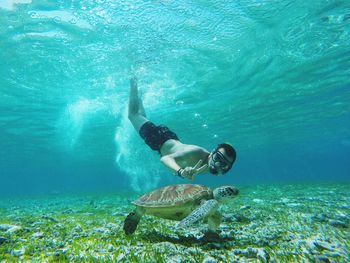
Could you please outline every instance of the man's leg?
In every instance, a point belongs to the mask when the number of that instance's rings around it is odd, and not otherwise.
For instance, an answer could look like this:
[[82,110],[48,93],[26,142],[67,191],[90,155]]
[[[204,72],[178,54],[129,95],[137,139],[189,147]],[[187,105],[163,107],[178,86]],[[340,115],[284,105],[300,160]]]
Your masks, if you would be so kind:
[[137,79],[133,77],[130,81],[130,91],[129,102],[128,113],[128,117],[135,129],[136,129],[138,133],[141,127],[145,122],[149,121],[146,117],[145,111],[141,100],[138,95]]

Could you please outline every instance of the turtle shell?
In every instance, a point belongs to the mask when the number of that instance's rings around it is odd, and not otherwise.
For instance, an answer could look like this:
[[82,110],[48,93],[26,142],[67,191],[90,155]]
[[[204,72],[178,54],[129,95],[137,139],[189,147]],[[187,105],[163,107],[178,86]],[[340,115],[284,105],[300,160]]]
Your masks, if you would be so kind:
[[142,196],[138,199],[133,202],[132,203],[138,206],[145,207],[165,207],[180,206],[188,202],[204,199],[209,199],[213,198],[212,190],[206,186],[189,184],[181,184],[179,185],[169,186],[157,189],[153,191]]

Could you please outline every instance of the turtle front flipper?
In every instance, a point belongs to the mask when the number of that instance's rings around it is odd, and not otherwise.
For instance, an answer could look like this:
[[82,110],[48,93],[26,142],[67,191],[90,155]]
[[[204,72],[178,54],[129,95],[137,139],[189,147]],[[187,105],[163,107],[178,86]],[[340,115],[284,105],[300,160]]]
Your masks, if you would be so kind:
[[213,214],[217,211],[219,205],[217,201],[213,199],[204,202],[201,206],[196,209],[189,215],[177,224],[177,228],[181,228],[188,227],[188,226]]
[[221,223],[222,219],[222,215],[217,211],[216,212],[209,216],[208,219],[208,224],[209,230],[214,231],[216,231],[219,227]]
[[126,235],[129,235],[134,233],[140,220],[142,216],[142,213],[136,209],[133,212],[129,213],[129,215],[125,218],[124,223],[123,229]]

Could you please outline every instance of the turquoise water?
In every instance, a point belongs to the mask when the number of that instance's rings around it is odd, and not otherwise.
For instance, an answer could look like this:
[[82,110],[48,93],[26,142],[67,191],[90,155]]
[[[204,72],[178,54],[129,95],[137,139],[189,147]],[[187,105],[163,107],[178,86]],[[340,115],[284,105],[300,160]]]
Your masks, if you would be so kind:
[[218,143],[228,141],[236,146],[238,157],[236,165],[228,175],[218,178],[207,175],[199,176],[195,182],[214,186],[223,184],[252,185],[267,183],[334,182],[349,182],[350,126],[350,1],[170,1],[41,1],[0,1],[0,195],[13,195],[76,192],[103,192],[133,190],[143,192],[159,186],[183,182],[169,173],[160,163],[158,154],[145,146],[126,118],[129,79],[132,71],[138,76],[148,117],[157,124],[165,124],[177,133],[183,142],[202,146],[210,150]]

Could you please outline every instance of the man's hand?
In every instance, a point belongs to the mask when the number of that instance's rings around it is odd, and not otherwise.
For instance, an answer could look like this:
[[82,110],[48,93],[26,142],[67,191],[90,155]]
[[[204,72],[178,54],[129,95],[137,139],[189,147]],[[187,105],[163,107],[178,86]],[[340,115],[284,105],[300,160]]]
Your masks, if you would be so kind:
[[188,178],[186,179],[192,180],[195,178],[193,177],[197,175],[206,169],[208,165],[206,164],[202,166],[201,165],[203,161],[201,160],[200,159],[194,167],[187,167],[182,170],[180,174],[183,178]]

